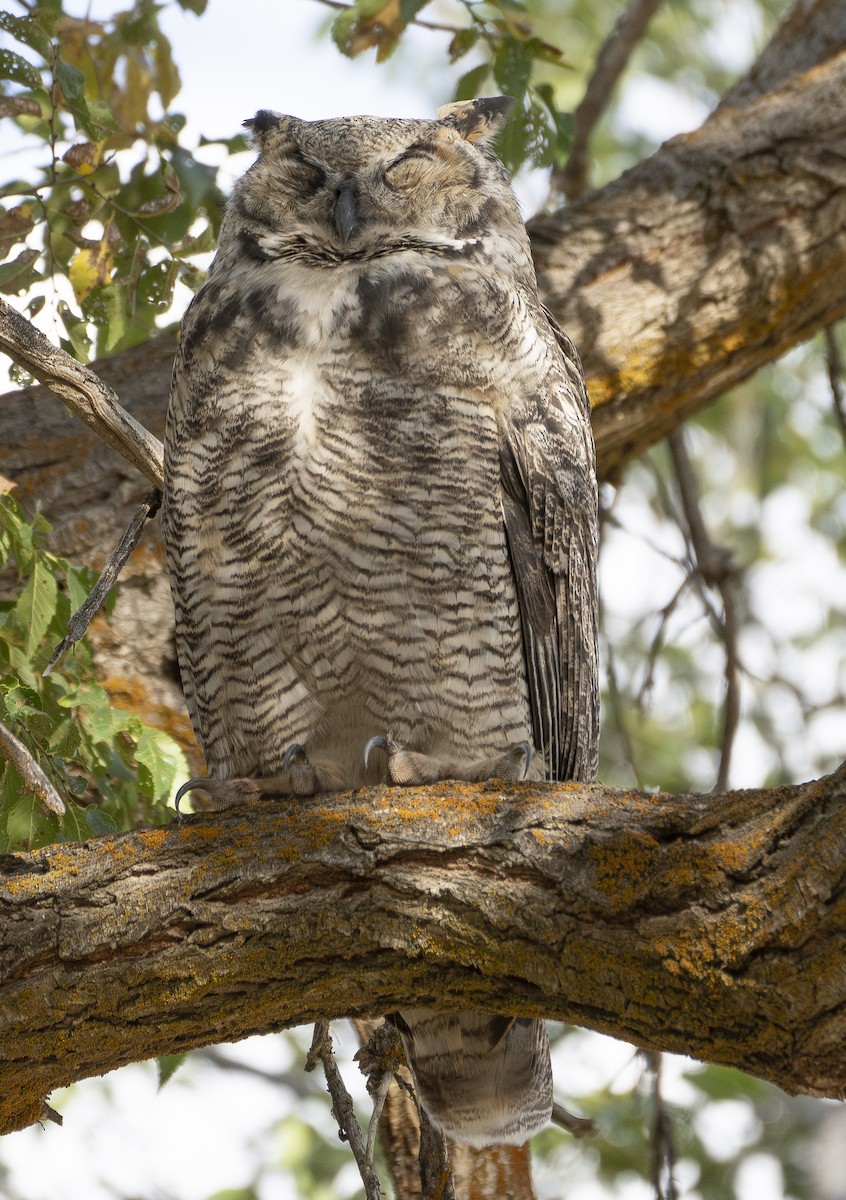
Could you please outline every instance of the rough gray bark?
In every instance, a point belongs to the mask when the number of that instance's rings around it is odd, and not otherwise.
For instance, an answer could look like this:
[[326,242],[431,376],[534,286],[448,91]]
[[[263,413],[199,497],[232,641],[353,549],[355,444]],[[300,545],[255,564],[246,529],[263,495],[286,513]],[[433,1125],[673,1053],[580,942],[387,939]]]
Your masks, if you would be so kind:
[[601,472],[611,474],[706,404],[846,312],[846,53],[842,53],[739,108],[723,107],[695,133],[678,137],[606,188],[530,226],[538,273],[548,305],[584,354]]
[[846,766],[823,780],[799,786],[698,797],[621,793],[593,785],[443,785],[421,790],[379,789],[219,814],[176,825],[1,859],[0,1004],[5,1023],[0,1049],[0,1132],[35,1121],[49,1090],[129,1062],[326,1017],[379,1014],[413,1003],[549,1016],[589,1026],[653,1049],[677,1051],[742,1068],[794,1091],[842,1097],[846,1069]]
[[846,8],[841,0],[796,0],[790,12],[781,23],[773,36],[748,73],[733,86],[721,99],[720,106],[740,107],[752,99],[778,87],[792,75],[800,74],[838,54],[846,45]]
[[81,364],[63,350],[55,346],[26,318],[5,301],[0,301],[0,348],[15,361],[43,383],[104,441],[146,476],[160,490],[162,486],[163,458],[161,442],[122,408],[115,393],[94,370]]

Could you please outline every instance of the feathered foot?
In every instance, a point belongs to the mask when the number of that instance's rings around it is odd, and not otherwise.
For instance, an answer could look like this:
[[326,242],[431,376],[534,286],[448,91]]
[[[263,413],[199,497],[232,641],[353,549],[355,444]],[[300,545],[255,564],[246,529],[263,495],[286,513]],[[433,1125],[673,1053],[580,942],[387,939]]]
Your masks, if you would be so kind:
[[295,743],[286,751],[280,774],[271,777],[239,778],[220,780],[209,778],[195,778],[189,780],[178,789],[174,804],[179,814],[181,800],[188,792],[201,789],[208,797],[203,811],[220,811],[239,806],[253,806],[268,798],[276,796],[304,797],[327,791],[338,791],[343,785],[337,774],[331,767],[311,764],[302,745]]
[[525,779],[534,754],[529,742],[514,743],[503,755],[464,763],[448,759],[439,759],[432,756],[406,750],[389,735],[371,738],[365,746],[364,754],[365,768],[374,749],[381,748],[388,755],[387,768],[390,781],[397,786],[420,786],[449,779],[470,782],[478,782],[499,777],[508,783]]

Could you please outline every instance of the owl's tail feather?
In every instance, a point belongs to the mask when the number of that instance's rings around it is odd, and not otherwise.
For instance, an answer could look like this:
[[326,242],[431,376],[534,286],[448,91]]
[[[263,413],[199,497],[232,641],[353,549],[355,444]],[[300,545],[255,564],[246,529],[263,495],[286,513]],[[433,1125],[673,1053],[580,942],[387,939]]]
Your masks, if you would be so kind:
[[402,1037],[420,1101],[432,1122],[449,1138],[478,1148],[493,1144],[522,1144],[548,1124],[552,1110],[552,1075],[546,1026],[542,1020],[504,1017],[467,1011],[441,1012],[424,1009],[407,1009],[392,1018]]

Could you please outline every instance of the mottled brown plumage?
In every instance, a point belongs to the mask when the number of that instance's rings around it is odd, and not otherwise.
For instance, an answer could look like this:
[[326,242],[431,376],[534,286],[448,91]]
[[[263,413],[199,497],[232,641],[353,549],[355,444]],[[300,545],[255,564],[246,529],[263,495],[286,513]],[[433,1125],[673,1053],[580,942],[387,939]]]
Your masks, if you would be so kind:
[[[184,320],[168,416],[163,526],[177,619],[177,641],[186,699],[209,769],[212,806],[350,787],[385,778],[405,784],[444,778],[591,778],[596,766],[596,481],[587,400],[577,355],[539,303],[526,233],[503,169],[486,145],[506,117],[508,101],[489,100],[449,106],[433,121],[351,118],[310,123],[262,112],[251,123],[260,158],[235,188],[213,265]],[[423,1104],[449,1136],[476,1144],[524,1140],[548,1119],[551,1103],[549,1056],[543,1022],[413,1009],[397,1014]]]

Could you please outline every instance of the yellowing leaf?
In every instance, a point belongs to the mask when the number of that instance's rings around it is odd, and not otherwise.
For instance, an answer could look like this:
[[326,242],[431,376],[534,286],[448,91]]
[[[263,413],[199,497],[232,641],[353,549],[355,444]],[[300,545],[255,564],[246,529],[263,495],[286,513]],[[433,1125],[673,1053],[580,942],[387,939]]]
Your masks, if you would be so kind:
[[77,301],[81,303],[95,288],[106,285],[111,282],[111,273],[114,262],[114,250],[108,239],[104,238],[100,243],[93,247],[80,249],[71,261],[68,271],[68,277],[73,288]]
[[340,49],[351,58],[371,47],[377,47],[377,61],[384,61],[394,49],[406,23],[401,12],[399,0],[358,0],[354,8],[347,9],[335,23],[332,34]]
[[68,149],[62,157],[65,162],[81,175],[89,175],[93,173],[99,164],[101,147],[91,142],[76,143]]

